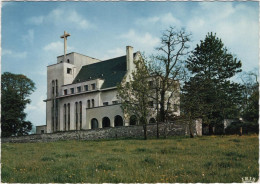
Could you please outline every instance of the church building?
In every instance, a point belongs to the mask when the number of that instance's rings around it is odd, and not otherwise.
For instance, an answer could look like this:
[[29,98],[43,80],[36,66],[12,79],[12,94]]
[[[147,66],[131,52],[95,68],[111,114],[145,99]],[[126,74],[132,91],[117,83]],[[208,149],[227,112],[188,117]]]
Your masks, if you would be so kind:
[[[133,47],[129,46],[126,46],[126,55],[102,61],[98,59],[87,56],[74,52],[66,54],[67,41],[68,33],[64,32],[63,36],[60,37],[64,39],[64,55],[57,57],[57,63],[47,66],[47,99],[45,100],[46,104],[46,133],[51,133],[59,131],[79,130],[83,130],[99,128],[134,125],[136,122],[130,122],[130,118],[124,115],[117,97],[117,85],[122,82],[123,78],[129,79],[129,77],[135,68],[134,64],[134,60],[138,60],[141,56],[140,52],[133,52]],[[152,116],[148,121],[155,122],[155,120]]]

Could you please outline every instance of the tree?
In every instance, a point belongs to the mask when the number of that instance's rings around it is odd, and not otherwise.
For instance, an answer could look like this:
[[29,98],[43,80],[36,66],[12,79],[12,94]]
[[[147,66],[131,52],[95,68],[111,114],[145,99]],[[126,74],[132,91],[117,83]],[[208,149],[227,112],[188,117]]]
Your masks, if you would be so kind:
[[[239,105],[241,102],[241,85],[230,80],[235,74],[241,72],[241,61],[234,57],[224,46],[221,40],[215,34],[209,33],[206,36],[205,40],[200,42],[200,46],[198,44],[192,53],[188,58],[186,62],[188,70],[190,71],[192,75],[189,83],[186,83],[184,89],[186,94],[188,94],[192,97],[194,93],[198,94],[199,100],[199,108],[194,112],[190,113],[195,115],[200,113],[202,117],[204,122],[209,124],[213,124],[229,116],[237,116],[239,109]],[[186,85],[191,85],[191,82],[193,86],[200,86],[193,89],[190,88]],[[196,102],[195,99],[192,99],[193,102]]]
[[[188,48],[189,48],[188,44],[190,40],[190,34],[186,34],[185,30],[177,30],[175,27],[171,27],[163,32],[161,39],[161,45],[155,49],[159,52],[156,56],[152,56],[152,59],[150,65],[150,72],[152,76],[155,76],[156,80],[159,81],[157,87],[156,91],[158,91],[158,104],[159,112],[157,120],[162,121],[160,122],[165,122],[170,115],[171,107],[174,104],[169,103],[173,97],[176,92],[176,88],[179,84],[177,81],[183,77],[184,70],[183,64],[185,59],[188,54]],[[156,137],[159,137],[158,133]],[[175,86],[175,89],[172,87]]]
[[149,105],[150,99],[150,95],[149,82],[148,80],[150,76],[149,75],[145,61],[144,56],[139,59],[140,60],[134,61],[134,62],[136,70],[132,72],[132,77],[131,75],[129,79],[125,78],[124,79],[121,84],[118,85],[118,98],[120,99],[123,112],[129,116],[133,114],[137,116],[138,121],[142,123],[144,128],[144,139],[147,139],[147,131],[146,127],[147,123],[147,119],[150,115],[149,110],[150,112],[150,103]]
[[196,78],[191,78],[190,81],[186,81],[185,84],[182,89],[181,98],[181,119],[188,123],[190,136],[192,139],[194,136],[194,135],[192,131],[193,120],[197,119],[198,118],[202,118],[201,113],[203,109],[203,98],[202,94],[204,90],[206,90],[203,85],[200,85],[201,81],[195,77]]
[[2,96],[1,105],[1,111],[2,117],[1,121],[2,137],[22,135],[27,135],[32,128],[32,123],[25,120],[27,114],[23,111],[30,102],[29,95],[35,90],[35,86],[34,82],[25,76],[21,74],[14,74],[6,72],[2,74],[1,87]]
[[240,77],[242,81],[243,89],[243,94],[242,113],[242,117],[247,121],[254,123],[258,123],[259,113],[259,107],[258,103],[259,97],[259,88],[258,75],[256,71],[251,71],[249,72],[243,72],[241,76]]

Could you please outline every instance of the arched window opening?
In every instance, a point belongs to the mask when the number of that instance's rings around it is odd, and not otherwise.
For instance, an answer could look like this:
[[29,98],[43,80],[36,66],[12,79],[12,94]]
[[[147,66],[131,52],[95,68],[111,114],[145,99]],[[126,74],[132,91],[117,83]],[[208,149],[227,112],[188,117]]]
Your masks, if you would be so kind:
[[108,117],[104,117],[102,120],[102,126],[103,128],[108,127],[110,127],[110,119]]
[[115,127],[118,126],[123,126],[123,120],[121,116],[117,115],[116,117],[115,115],[115,120],[114,121]]
[[156,122],[155,118],[150,118],[149,123],[150,124],[155,124]]
[[130,118],[130,125],[137,125],[137,117],[134,115],[133,114]]
[[98,127],[98,120],[95,118],[94,117],[91,121],[91,129],[97,129]]

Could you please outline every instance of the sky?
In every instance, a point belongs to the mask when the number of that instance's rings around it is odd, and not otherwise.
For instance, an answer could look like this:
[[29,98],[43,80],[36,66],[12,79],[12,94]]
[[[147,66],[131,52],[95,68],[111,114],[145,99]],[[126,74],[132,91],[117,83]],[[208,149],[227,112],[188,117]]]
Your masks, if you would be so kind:
[[63,54],[63,40],[59,37],[66,31],[71,35],[68,39],[68,48],[67,53],[71,52],[75,52],[103,60],[124,55],[127,45],[134,46],[134,51],[139,51],[143,52],[148,56],[155,53],[155,47],[159,46],[162,32],[173,25],[177,29],[185,28],[186,32],[192,34],[190,46],[191,50],[204,39],[208,32],[216,33],[217,37],[221,38],[229,52],[242,61],[242,67],[243,71],[249,71],[258,68],[259,34],[258,20],[259,8],[258,2],[2,2],[1,37],[1,73],[8,72],[25,75],[34,81],[37,89],[30,97],[33,101],[26,107],[27,119],[35,126],[46,124],[46,107],[43,101],[46,97],[47,85],[47,66],[56,63],[56,58]]

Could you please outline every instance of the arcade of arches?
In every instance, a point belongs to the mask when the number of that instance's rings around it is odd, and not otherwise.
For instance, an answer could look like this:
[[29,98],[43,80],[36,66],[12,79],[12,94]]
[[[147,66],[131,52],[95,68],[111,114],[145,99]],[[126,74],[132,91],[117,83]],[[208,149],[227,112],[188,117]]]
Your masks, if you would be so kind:
[[[116,115],[114,118],[114,125],[115,127],[119,126],[123,126],[123,119],[120,115]],[[108,117],[104,117],[102,120],[102,128],[109,127],[111,127],[110,119]],[[91,129],[94,129],[99,128],[98,124],[99,124],[98,120],[96,118],[92,118],[91,121]]]

